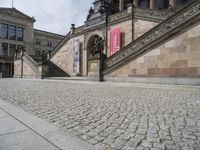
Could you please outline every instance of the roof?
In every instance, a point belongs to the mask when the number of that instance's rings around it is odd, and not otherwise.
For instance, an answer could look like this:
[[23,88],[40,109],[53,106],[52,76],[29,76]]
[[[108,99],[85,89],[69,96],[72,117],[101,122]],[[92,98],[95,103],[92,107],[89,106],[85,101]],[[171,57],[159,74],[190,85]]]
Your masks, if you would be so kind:
[[34,33],[35,32],[43,34],[44,34],[48,35],[46,34],[54,36],[58,36],[62,38],[66,37],[65,36],[60,34],[50,32],[38,29],[34,29]]
[[31,21],[34,22],[36,21],[34,18],[27,15],[13,7],[13,8],[0,7],[0,13],[8,15],[15,17],[17,17],[22,19],[26,19]]

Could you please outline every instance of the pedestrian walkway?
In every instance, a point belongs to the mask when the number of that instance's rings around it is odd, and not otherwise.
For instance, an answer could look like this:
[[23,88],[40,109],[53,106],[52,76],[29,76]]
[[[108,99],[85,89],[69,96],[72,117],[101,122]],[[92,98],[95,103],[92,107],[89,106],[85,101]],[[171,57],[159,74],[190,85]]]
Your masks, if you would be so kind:
[[89,149],[94,150],[94,147],[72,136],[67,134],[56,127],[51,125],[44,121],[36,117],[31,115],[20,109],[2,100],[0,100],[0,150],[91,150]]

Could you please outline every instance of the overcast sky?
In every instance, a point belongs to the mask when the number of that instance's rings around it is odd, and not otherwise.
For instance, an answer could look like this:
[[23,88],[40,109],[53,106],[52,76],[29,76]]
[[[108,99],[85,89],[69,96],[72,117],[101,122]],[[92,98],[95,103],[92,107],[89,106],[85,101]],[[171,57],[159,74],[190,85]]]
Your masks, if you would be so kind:
[[[34,28],[65,35],[66,34],[67,34],[72,23],[75,23],[77,27],[78,26],[83,25],[85,20],[88,13],[89,8],[91,7],[94,0],[14,0],[14,7],[26,14],[32,17],[33,16],[35,17],[36,21],[34,25]],[[11,7],[12,5],[12,0],[0,0],[0,7]]]

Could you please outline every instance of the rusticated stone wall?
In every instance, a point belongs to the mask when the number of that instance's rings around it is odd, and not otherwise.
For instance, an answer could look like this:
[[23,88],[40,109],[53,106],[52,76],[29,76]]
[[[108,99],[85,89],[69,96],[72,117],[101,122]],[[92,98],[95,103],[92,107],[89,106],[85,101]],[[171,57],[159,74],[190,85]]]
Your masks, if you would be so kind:
[[199,45],[200,41],[200,25],[198,25],[193,27],[189,30],[182,34],[174,38],[163,44],[157,48],[139,57],[135,60],[129,63],[117,70],[109,74],[108,76],[135,76],[158,77],[200,77],[200,49]]

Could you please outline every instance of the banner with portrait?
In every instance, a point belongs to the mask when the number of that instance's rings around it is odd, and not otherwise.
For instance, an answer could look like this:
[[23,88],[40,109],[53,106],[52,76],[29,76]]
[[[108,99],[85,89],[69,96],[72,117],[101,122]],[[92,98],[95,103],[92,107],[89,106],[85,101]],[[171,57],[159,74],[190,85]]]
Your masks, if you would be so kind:
[[73,47],[73,73],[78,74],[76,75],[80,74],[80,43],[79,39],[75,39],[77,40],[74,40]]
[[117,28],[110,30],[110,56],[111,56],[120,50],[121,46],[121,35],[120,37],[121,33],[120,28]]

